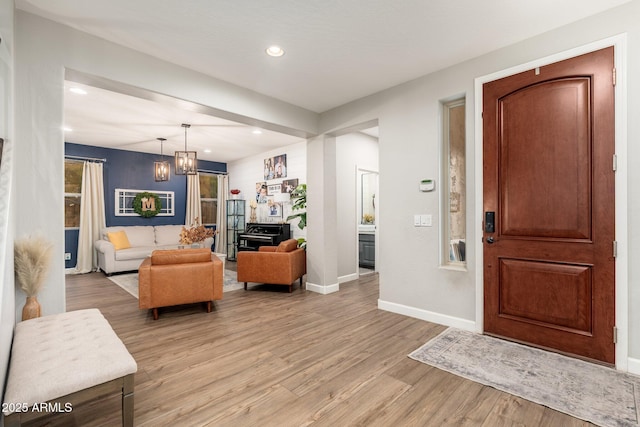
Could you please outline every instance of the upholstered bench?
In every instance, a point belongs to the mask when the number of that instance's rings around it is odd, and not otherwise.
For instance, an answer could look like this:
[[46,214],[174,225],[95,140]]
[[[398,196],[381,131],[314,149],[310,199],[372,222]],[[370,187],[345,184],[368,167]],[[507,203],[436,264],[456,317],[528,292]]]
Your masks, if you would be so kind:
[[17,324],[12,346],[3,410],[6,427],[18,426],[27,421],[38,418],[53,412],[71,412],[75,405],[92,400],[98,397],[118,392],[122,393],[122,426],[133,426],[134,375],[137,370],[137,364],[99,310],[88,309],[57,314],[24,321]]

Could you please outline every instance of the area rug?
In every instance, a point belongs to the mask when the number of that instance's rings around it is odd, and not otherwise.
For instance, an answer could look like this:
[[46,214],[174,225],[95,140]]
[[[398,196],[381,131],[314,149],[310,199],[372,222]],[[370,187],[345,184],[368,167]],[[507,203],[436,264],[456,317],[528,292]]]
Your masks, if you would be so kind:
[[[121,274],[109,276],[107,278],[136,298],[139,298],[138,293],[138,273],[131,273],[129,274]],[[236,272],[224,269],[224,279],[223,292],[227,292],[244,288],[244,284],[237,282],[236,277],[237,277]]]
[[477,382],[602,426],[639,426],[639,409],[640,377],[620,372],[613,369],[530,347],[475,333],[450,328],[410,354],[410,358]]

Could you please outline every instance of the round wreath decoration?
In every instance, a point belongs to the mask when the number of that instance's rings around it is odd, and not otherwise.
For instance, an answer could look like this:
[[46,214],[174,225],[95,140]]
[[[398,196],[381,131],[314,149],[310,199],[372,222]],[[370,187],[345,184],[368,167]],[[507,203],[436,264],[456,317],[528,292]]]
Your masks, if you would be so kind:
[[[143,192],[137,194],[133,201],[133,208],[136,213],[143,217],[147,218],[156,216],[161,210],[162,206],[160,197],[156,194],[147,192]],[[150,198],[155,199],[154,204],[155,209],[151,209],[143,210],[143,202],[146,206],[146,204]]]

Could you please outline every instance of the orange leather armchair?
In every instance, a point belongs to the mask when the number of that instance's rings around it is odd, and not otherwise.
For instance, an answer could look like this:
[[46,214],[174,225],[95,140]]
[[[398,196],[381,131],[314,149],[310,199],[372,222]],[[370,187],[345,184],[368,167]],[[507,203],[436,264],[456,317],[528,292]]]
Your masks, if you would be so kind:
[[158,320],[158,308],[168,306],[201,302],[207,302],[207,313],[212,311],[212,301],[223,299],[223,265],[221,260],[216,256],[212,254],[209,248],[197,249],[157,250],[152,252],[151,256],[146,258],[139,267],[139,309],[152,309],[154,320]]
[[306,254],[304,249],[298,248],[296,239],[290,239],[280,243],[278,246],[260,246],[257,251],[242,251],[237,253],[237,282],[244,282],[244,287],[246,291],[248,282],[254,282],[268,284],[286,285],[291,293],[293,283],[300,278],[300,285],[302,288],[302,279],[306,271]]

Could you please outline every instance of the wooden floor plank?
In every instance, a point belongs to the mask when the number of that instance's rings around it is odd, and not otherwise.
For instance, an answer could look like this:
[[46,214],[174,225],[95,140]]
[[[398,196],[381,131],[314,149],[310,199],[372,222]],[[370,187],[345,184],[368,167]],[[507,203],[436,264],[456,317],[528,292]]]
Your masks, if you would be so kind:
[[411,386],[403,382],[387,376],[383,374],[375,377],[363,387],[360,388],[357,393],[347,400],[342,400],[339,404],[334,406],[331,411],[326,411],[323,416],[317,419],[312,426],[324,426],[331,427],[339,425],[346,419],[349,419],[349,425],[358,426],[369,426],[388,406],[393,405],[396,400],[411,388]]
[[[99,273],[67,277],[67,310],[99,307],[137,361],[139,369],[135,381],[135,426],[255,426],[376,425],[380,426],[441,425],[550,425],[584,426],[588,424],[563,414],[464,379],[410,359],[406,355],[444,330],[443,326],[378,310],[378,275],[340,285],[340,292],[328,295],[320,295],[296,286],[291,294],[283,288],[254,285],[247,290],[227,292],[208,314],[200,303],[161,309],[159,320],[153,321],[149,310],[139,310],[137,300]],[[53,416],[33,425],[62,426],[117,426],[120,420],[119,398],[115,396],[74,408],[72,413]]]

